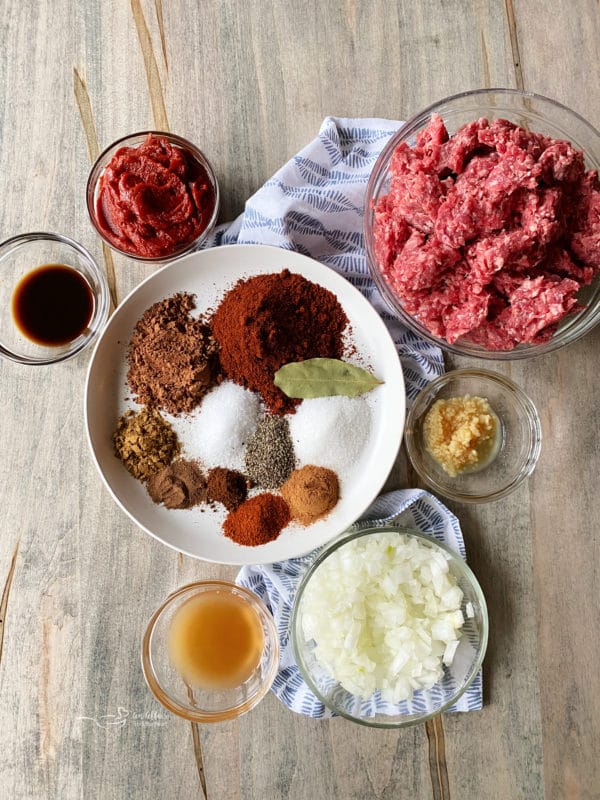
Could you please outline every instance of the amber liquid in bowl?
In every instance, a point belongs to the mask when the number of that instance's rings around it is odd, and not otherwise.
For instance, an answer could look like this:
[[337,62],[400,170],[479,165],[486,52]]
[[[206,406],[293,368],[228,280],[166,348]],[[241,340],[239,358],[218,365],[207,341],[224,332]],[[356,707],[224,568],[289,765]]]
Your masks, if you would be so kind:
[[241,597],[215,589],[198,594],[183,603],[175,613],[171,622],[168,638],[168,649],[171,662],[189,686],[207,689],[222,689],[240,686],[249,678],[259,665],[264,647],[264,633],[260,618],[254,609]]

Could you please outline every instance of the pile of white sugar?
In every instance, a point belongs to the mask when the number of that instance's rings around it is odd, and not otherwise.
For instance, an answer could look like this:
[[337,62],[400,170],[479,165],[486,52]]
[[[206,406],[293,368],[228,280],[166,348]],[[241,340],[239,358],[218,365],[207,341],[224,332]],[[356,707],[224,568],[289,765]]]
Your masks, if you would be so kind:
[[290,432],[299,466],[310,464],[326,467],[336,472],[341,480],[349,477],[363,451],[371,430],[372,420],[372,409],[368,402],[362,397],[331,396],[304,400],[294,414],[289,415]]

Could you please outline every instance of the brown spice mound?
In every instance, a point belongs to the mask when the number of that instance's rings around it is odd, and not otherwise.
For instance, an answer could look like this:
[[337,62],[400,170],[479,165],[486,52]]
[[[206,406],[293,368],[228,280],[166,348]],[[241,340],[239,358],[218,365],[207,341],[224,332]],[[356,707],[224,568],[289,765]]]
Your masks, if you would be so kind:
[[207,500],[220,503],[229,511],[234,511],[247,498],[247,482],[245,477],[240,472],[219,467],[215,467],[208,473],[207,488]]
[[144,408],[138,412],[129,410],[119,419],[113,438],[114,452],[134,477],[144,481],[169,464],[179,453],[180,445],[176,435],[171,426],[155,409]]
[[135,327],[128,353],[129,368],[127,378],[130,387],[139,403],[159,407],[172,414],[191,411],[201,400],[208,390],[219,381],[218,346],[210,327],[205,321],[193,318],[189,313],[195,306],[194,296],[186,293],[179,293],[158,302],[147,309]]
[[147,486],[148,491],[153,501],[158,504],[163,503],[167,509],[187,509],[206,501],[206,480],[197,463],[188,460],[180,459],[151,476]]
[[268,493],[263,493],[247,500],[227,516],[223,525],[225,535],[241,545],[254,546],[264,544],[275,539],[290,520],[290,512],[287,504],[282,497]]
[[315,357],[341,358],[344,350],[342,335],[348,321],[342,308],[334,294],[299,275],[284,269],[281,273],[261,275],[240,281],[226,294],[211,320],[214,334],[221,348],[220,358],[222,367],[227,376],[237,383],[260,393],[270,412],[281,414],[290,412],[302,401],[289,398],[273,383],[273,375],[282,365]]
[[326,515],[334,508],[338,501],[340,493],[338,475],[331,470],[322,467],[307,465],[293,472],[281,489],[282,495],[288,504],[292,518],[304,525],[309,525]]

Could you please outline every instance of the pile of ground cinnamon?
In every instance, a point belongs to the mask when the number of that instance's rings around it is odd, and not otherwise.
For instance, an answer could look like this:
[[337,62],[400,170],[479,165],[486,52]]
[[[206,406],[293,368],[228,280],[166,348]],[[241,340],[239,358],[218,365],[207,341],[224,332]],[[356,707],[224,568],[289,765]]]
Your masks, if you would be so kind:
[[194,296],[186,293],[179,293],[158,302],[148,308],[136,325],[129,346],[128,356],[129,368],[127,377],[129,385],[139,403],[160,408],[173,414],[191,411],[201,400],[208,390],[219,381],[218,345],[208,324],[200,319],[193,318],[190,313],[195,307]]
[[281,488],[281,492],[289,507],[292,518],[304,525],[309,525],[328,514],[337,504],[340,492],[338,476],[332,470],[312,465],[307,465],[293,472]]

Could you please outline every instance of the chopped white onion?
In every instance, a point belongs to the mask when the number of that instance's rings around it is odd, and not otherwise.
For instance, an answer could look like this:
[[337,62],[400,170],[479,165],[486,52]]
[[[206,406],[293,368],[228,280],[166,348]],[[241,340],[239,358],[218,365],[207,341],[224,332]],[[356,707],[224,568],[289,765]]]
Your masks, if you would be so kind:
[[383,532],[354,539],[333,552],[315,572],[306,588],[302,603],[302,624],[305,641],[315,640],[315,657],[347,691],[366,699],[380,688],[384,700],[392,702],[410,699],[415,690],[429,689],[443,677],[443,665],[451,664],[459,642],[459,632],[464,622],[461,606],[464,596],[448,566],[449,556],[412,537],[397,533]]

